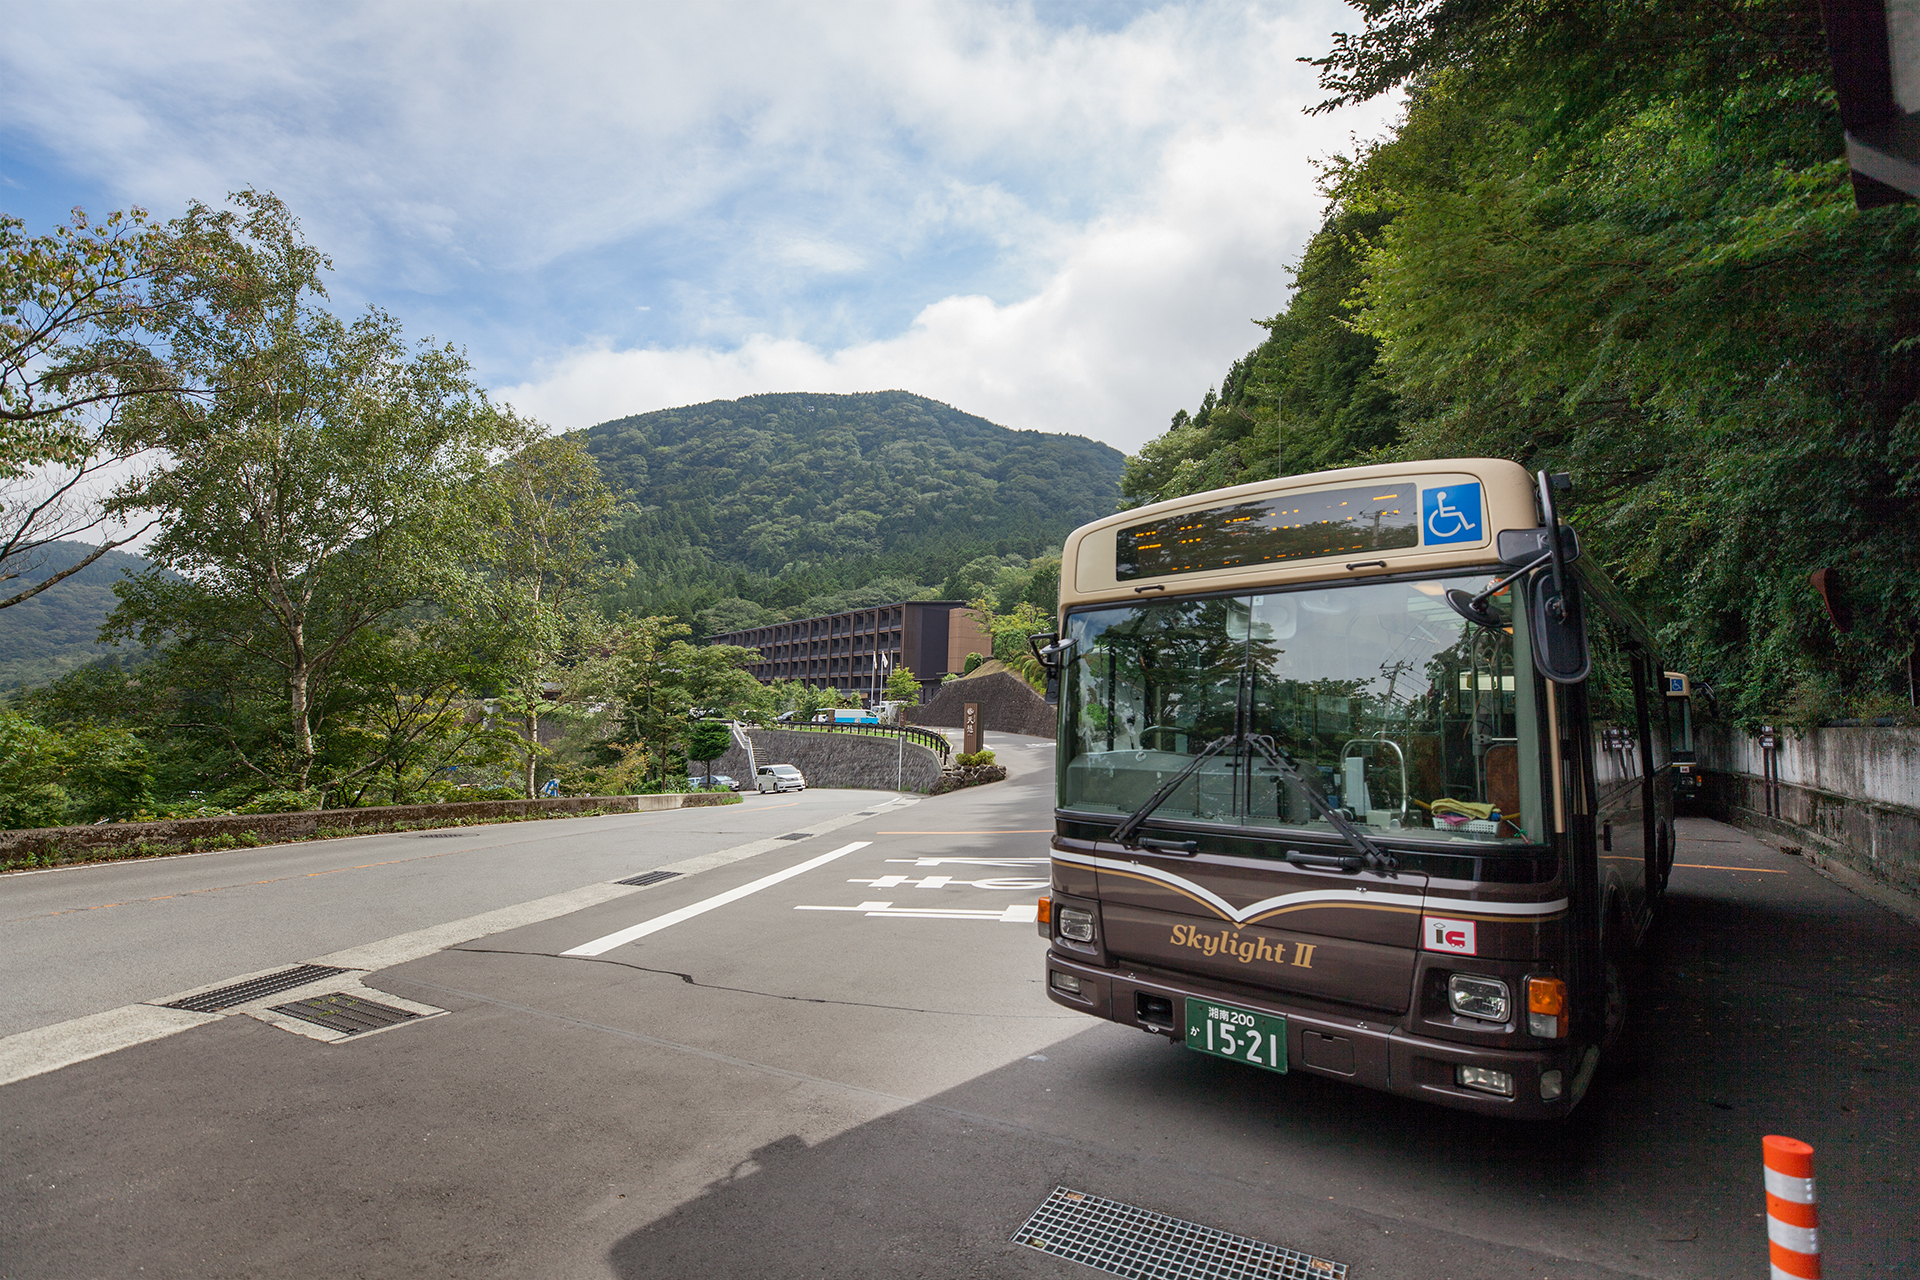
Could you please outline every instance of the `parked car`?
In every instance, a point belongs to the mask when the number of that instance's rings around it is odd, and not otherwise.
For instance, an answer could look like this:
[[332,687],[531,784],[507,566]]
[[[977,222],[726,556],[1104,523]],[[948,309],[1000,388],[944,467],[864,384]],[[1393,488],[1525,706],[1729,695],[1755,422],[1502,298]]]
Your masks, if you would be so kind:
[[[715,772],[711,777],[711,784],[718,787],[723,787],[732,791],[739,791],[742,784],[731,776]],[[707,774],[702,772],[689,774],[689,783],[696,786],[705,786],[708,782]]]
[[756,790],[765,793],[776,793],[790,790],[805,791],[807,783],[804,777],[798,769],[788,763],[759,766],[756,778]]

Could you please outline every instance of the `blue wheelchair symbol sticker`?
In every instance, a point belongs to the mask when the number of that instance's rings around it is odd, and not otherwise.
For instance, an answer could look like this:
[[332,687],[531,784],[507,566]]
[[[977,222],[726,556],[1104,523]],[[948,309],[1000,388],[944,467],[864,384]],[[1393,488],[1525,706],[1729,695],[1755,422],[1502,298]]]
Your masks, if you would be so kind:
[[1475,481],[1422,490],[1423,543],[1429,545],[1482,541],[1484,537],[1481,509],[1481,485]]

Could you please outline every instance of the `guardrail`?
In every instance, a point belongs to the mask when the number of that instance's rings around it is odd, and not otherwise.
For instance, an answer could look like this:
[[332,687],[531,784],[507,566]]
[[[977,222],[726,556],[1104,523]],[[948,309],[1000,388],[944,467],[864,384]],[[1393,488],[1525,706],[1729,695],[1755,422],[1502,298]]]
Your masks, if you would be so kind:
[[766,727],[784,730],[832,733],[848,733],[884,737],[899,737],[937,752],[943,763],[951,756],[952,746],[948,739],[938,732],[917,726],[898,726],[879,724],[826,724],[809,722],[771,725]]

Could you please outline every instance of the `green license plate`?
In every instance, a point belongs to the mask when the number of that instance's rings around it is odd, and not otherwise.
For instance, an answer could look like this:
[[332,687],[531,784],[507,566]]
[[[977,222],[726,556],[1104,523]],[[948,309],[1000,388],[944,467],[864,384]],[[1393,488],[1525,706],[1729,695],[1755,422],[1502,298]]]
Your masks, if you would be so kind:
[[1284,1016],[1269,1015],[1197,998],[1185,999],[1186,1032],[1185,1044],[1196,1051],[1283,1073],[1287,1072],[1286,1021]]

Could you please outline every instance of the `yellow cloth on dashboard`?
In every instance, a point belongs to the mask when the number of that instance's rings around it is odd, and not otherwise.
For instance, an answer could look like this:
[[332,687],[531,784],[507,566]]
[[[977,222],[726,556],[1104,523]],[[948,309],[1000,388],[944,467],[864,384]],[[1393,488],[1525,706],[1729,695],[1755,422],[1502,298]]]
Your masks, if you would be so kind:
[[1483,820],[1490,818],[1494,810],[1494,805],[1462,801],[1450,798],[1442,798],[1432,802],[1429,808],[1430,812],[1437,814],[1449,814]]

